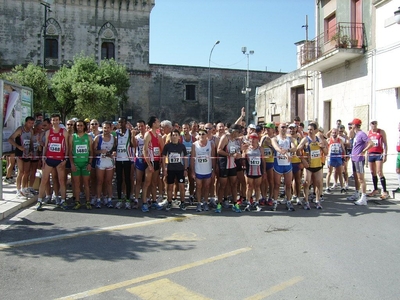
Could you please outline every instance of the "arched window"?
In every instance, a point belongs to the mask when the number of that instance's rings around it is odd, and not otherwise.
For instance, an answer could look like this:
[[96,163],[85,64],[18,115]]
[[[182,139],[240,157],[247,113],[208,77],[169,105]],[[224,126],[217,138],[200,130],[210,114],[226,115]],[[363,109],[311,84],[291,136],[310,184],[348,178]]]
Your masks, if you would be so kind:
[[115,59],[115,47],[114,43],[110,42],[103,42],[101,46],[101,59]]

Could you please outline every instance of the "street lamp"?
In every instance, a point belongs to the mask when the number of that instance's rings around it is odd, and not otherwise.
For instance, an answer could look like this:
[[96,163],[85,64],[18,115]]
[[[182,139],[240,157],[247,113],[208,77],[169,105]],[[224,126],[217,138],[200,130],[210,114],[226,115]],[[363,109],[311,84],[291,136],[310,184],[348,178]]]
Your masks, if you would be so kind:
[[52,11],[51,10],[50,7],[53,1],[51,0],[43,0],[39,3],[44,6],[44,17],[43,34],[43,38],[44,44],[43,42],[44,47],[43,54],[43,68],[45,68],[46,62],[45,63],[46,53],[46,36],[47,18],[47,13]]
[[210,70],[211,56],[214,49],[216,45],[220,43],[220,42],[218,39],[213,46],[210,52],[209,59],[208,76],[208,94],[207,98],[208,102],[208,108],[207,121],[209,124],[210,120],[210,109],[211,105],[210,105],[211,100],[210,96],[211,90],[211,77]]
[[394,12],[394,18],[396,23],[399,24],[400,24],[400,6],[397,11]]
[[253,49],[248,52],[247,51],[247,47],[242,47],[242,51],[247,57],[247,69],[246,80],[246,84],[245,88],[242,89],[242,94],[245,94],[245,99],[246,115],[246,126],[250,125],[249,124],[249,94],[251,90],[250,86],[249,85],[249,55],[255,54],[254,53]]

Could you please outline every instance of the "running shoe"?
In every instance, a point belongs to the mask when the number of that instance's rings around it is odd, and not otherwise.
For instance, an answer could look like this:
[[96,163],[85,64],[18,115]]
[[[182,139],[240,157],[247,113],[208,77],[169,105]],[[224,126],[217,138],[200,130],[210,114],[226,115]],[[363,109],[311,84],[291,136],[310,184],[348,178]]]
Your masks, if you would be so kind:
[[216,209],[215,208],[215,213],[221,213],[222,209],[222,205],[219,203],[218,202]]
[[216,199],[213,197],[211,197],[209,202],[209,206],[211,207],[215,207],[218,205],[216,203]]
[[295,210],[291,202],[292,201],[287,201],[286,206],[287,210],[290,211],[295,211]]
[[146,203],[143,204],[141,210],[142,208],[142,212],[149,212],[148,204]]
[[303,206],[303,202],[299,197],[297,200],[297,205],[299,206]]
[[51,199],[51,196],[46,196],[43,200],[42,202],[45,204],[50,203]]
[[86,203],[86,208],[87,210],[91,210],[92,208],[92,206],[90,202],[88,200]]
[[14,182],[15,181],[11,178],[5,178],[4,177],[3,182],[10,184],[13,184]]
[[237,203],[232,206],[232,211],[236,212],[237,213],[241,213],[242,212],[239,205]]
[[389,198],[389,196],[387,192],[383,192],[381,196],[380,197],[381,200],[385,200]]
[[173,203],[169,202],[168,203],[165,208],[166,208],[166,211],[168,211],[172,209],[172,204]]
[[292,204],[293,203],[297,203],[298,199],[297,201],[298,197],[294,195],[293,195],[291,199]]
[[43,203],[40,201],[39,200],[35,206],[35,210],[38,211],[42,210]]
[[306,210],[310,210],[311,209],[310,206],[309,202],[306,202],[303,207],[305,211]]
[[369,197],[373,197],[379,194],[379,191],[378,190],[374,190],[370,193],[366,195]]
[[198,203],[196,207],[196,212],[201,212],[202,211],[202,207],[201,203]]
[[65,200],[61,200],[60,205],[59,203],[59,207],[63,209],[63,210],[67,210],[68,208],[68,206]]
[[121,209],[121,208],[123,204],[121,199],[118,199],[118,200],[115,206],[116,209]]
[[108,199],[107,202],[106,206],[108,207],[106,208],[113,208],[112,200],[110,199]]
[[38,195],[39,192],[32,188],[33,187],[28,187],[27,190],[34,195]]
[[94,197],[92,197],[91,202],[90,202],[92,206],[95,206],[96,204],[96,198]]
[[265,198],[261,198],[259,201],[259,205],[264,206],[266,205],[267,201]]
[[186,206],[184,202],[181,202],[180,206],[179,204],[179,208],[183,211],[187,210],[186,209]]
[[101,200],[99,199],[97,199],[96,204],[96,208],[101,208]]
[[333,190],[334,188],[335,190],[337,186],[335,182],[331,187],[332,188],[327,188]]
[[226,200],[224,202],[223,200],[222,206],[227,209],[230,207],[229,202],[230,201]]
[[353,203],[356,205],[368,205],[366,196],[362,196],[363,197],[359,197],[361,198]]
[[139,203],[137,199],[134,199],[132,203],[132,209],[138,209],[139,205]]
[[325,191],[325,194],[332,194],[332,190],[329,188],[328,187]]
[[273,201],[273,204],[271,208],[271,211],[276,211],[277,210],[278,202],[277,201]]
[[344,188],[342,188],[341,191],[342,194],[344,194],[348,191]]
[[273,200],[270,198],[268,198],[267,203],[268,206],[273,206]]
[[130,210],[131,209],[131,205],[130,201],[126,201],[125,204],[125,209]]
[[[320,202],[324,202],[325,200],[322,194],[320,197]],[[316,202],[316,201],[315,200],[315,202]]]
[[392,192],[396,193],[400,193],[400,187],[397,188],[397,189]]
[[257,211],[258,212],[262,210],[262,209],[259,202],[254,202],[253,205],[253,209]]
[[193,205],[194,199],[194,198],[191,194],[189,197],[189,205]]
[[246,205],[246,207],[242,210],[250,212],[251,211],[251,207],[248,203],[248,205]]
[[205,211],[209,211],[209,206],[207,202],[203,203],[204,212]]
[[56,196],[51,199],[55,202],[56,206],[59,206],[61,202],[61,201],[60,197]]
[[279,200],[278,203],[281,204],[286,205],[286,204],[288,201],[285,197],[283,200]]
[[351,201],[355,201],[359,199],[360,197],[360,195],[358,191],[357,190],[354,194],[348,197],[347,196],[347,200]]
[[75,203],[75,207],[74,205],[73,210],[77,210],[81,207],[81,203],[77,201]]
[[320,202],[316,202],[315,207],[317,209],[322,209],[322,204],[321,206]]

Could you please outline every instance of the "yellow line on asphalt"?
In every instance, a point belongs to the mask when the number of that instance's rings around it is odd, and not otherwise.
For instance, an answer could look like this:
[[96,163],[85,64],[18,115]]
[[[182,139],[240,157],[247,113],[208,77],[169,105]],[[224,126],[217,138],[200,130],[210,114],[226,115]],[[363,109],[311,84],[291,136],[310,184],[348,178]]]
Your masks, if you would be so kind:
[[[142,222],[132,223],[101,228],[81,231],[68,233],[45,237],[31,239],[18,241],[14,242],[0,244],[0,250],[9,249],[9,248],[18,247],[49,242],[54,241],[72,238],[101,233],[105,232],[120,231],[128,229],[136,228],[158,224],[163,223],[180,220],[182,220],[182,217],[169,217],[164,219],[156,219]],[[190,217],[193,215],[185,215],[185,217]]]
[[287,288],[305,279],[302,277],[295,277],[290,279],[289,280],[274,286],[268,289],[250,297],[249,297],[244,300],[260,300],[270,296]]
[[155,279],[164,276],[179,272],[210,263],[227,258],[246,252],[251,250],[250,246],[245,248],[242,248],[226,253],[215,256],[202,260],[194,262],[173,268],[140,277],[125,281],[101,287],[83,292],[60,298],[58,299],[80,299],[94,295],[100,294],[106,292],[125,287],[142,282]]
[[183,286],[177,284],[166,278],[158,280],[149,283],[140,285],[139,286],[127,289],[127,291],[137,296],[141,299],[145,300],[160,299],[179,299],[202,300],[210,300],[210,299],[198,293],[192,291]]

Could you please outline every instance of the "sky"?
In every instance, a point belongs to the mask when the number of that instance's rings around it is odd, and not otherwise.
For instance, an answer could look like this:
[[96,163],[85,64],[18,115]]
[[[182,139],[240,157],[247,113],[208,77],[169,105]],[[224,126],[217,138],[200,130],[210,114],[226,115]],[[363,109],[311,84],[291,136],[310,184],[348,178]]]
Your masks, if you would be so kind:
[[150,15],[150,63],[155,64],[180,65],[208,67],[210,52],[216,41],[221,41],[215,47],[212,53],[210,66],[216,68],[239,69],[247,69],[247,56],[242,53],[242,47],[247,46],[247,52],[253,50],[254,54],[249,56],[249,70],[280,72],[290,72],[296,70],[297,66],[295,42],[305,40],[306,30],[302,26],[306,24],[306,15],[308,15],[308,36],[310,40],[315,37],[314,21],[315,9],[315,0],[155,0],[155,5]]

